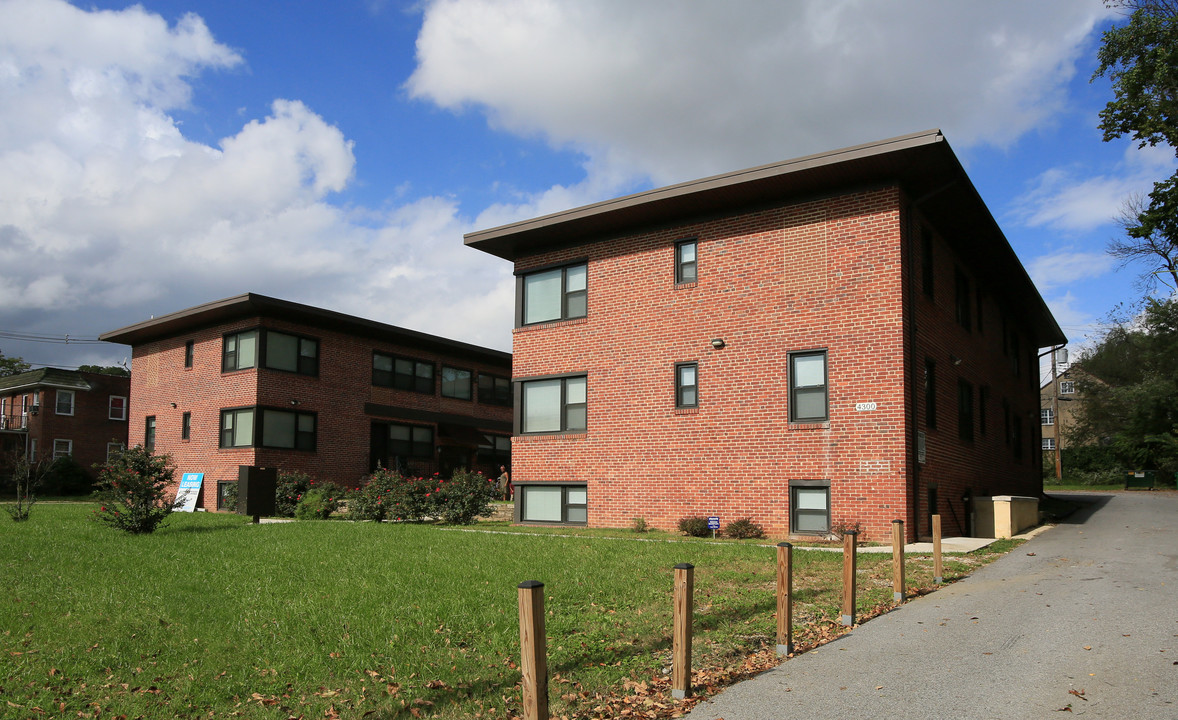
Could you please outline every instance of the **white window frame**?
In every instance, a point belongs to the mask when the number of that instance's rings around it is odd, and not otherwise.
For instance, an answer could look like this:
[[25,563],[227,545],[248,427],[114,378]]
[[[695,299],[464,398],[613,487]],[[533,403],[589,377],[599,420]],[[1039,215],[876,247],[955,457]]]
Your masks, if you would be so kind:
[[1041,408],[1041,425],[1046,426],[1053,426],[1054,424],[1055,414],[1053,408]]
[[[72,439],[54,439],[53,444],[52,459],[56,460],[63,457],[72,455]],[[58,445],[60,443],[65,443],[65,452],[60,452]]]
[[1053,437],[1043,437],[1041,445],[1042,445],[1042,450],[1048,451],[1052,451],[1056,449],[1055,440]]
[[106,445],[106,462],[110,462],[112,458],[112,454],[115,453],[121,452],[125,449],[125,445],[120,442],[108,442]]
[[[126,421],[128,416],[128,405],[126,396],[110,395],[108,402],[108,419],[119,421]],[[116,414],[115,400],[122,400],[121,415]]]
[[1075,382],[1071,380],[1061,380],[1059,383],[1059,394],[1075,394]]
[[29,459],[30,462],[36,462],[37,458],[38,444],[38,438],[30,438]]
[[[57,415],[66,416],[73,416],[75,412],[76,395],[75,391],[71,390],[57,389],[55,397],[55,411]],[[62,400],[68,397],[69,405],[68,412],[62,412]]]

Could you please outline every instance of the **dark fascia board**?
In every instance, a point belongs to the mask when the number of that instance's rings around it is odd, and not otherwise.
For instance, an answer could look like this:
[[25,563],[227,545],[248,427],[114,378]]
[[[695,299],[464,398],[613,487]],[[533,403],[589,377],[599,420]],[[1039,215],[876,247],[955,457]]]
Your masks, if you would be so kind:
[[781,204],[855,188],[898,185],[979,276],[1012,295],[1009,312],[1030,313],[1035,339],[1040,347],[1066,342],[1065,336],[941,132],[935,129],[867,144],[826,152],[656,189],[464,235],[464,244],[513,262],[546,250],[596,242],[645,229],[685,223],[697,218]]
[[510,365],[511,357],[509,353],[445,338],[316,307],[252,293],[244,294],[207,303],[135,324],[99,335],[100,340],[134,346],[166,337],[172,337],[246,317],[263,317],[281,319],[313,327],[343,332],[367,338],[467,357],[473,357],[489,363]]

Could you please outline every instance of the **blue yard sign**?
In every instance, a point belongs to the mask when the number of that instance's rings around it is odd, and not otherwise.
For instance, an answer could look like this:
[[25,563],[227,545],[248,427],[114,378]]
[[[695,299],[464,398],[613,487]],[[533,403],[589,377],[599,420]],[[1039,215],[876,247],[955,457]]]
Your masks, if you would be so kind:
[[708,528],[712,530],[718,530],[720,527],[720,520],[719,516],[708,516]]
[[203,473],[183,473],[180,485],[174,504],[174,510],[185,512],[194,512],[203,483]]

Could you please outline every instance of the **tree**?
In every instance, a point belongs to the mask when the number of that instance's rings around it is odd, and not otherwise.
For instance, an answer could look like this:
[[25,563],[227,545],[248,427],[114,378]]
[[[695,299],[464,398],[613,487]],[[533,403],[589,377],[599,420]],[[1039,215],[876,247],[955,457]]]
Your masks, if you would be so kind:
[[27,371],[31,369],[31,365],[19,357],[13,357],[5,356],[0,351],[0,377],[2,377],[19,374]]
[[1097,443],[1109,447],[1126,470],[1149,469],[1170,472],[1178,470],[1178,314],[1178,300],[1147,300],[1145,310],[1135,317],[1117,322],[1094,347],[1083,352],[1075,365],[1080,402],[1070,439],[1082,443]]
[[80,365],[77,369],[82,372],[96,373],[124,377],[129,377],[130,373],[126,368],[117,365],[111,366],[87,365]]
[[[1100,126],[1105,142],[1129,135],[1140,147],[1167,144],[1178,153],[1178,0],[1107,0],[1109,4],[1131,11],[1128,22],[1105,31],[1098,57],[1099,65],[1092,79],[1106,76],[1111,80],[1115,96],[1100,113]],[[1129,203],[1122,223],[1127,239],[1113,241],[1108,251],[1124,263],[1144,261],[1152,265],[1142,278],[1150,290],[1161,273],[1168,274],[1172,290],[1178,290],[1178,186],[1177,172],[1168,179],[1156,182],[1146,204],[1143,197]]]

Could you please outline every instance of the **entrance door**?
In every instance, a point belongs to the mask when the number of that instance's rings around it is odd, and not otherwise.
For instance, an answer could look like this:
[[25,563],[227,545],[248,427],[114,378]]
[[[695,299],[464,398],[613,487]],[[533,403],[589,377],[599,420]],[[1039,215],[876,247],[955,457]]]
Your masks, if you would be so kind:
[[451,477],[454,472],[462,468],[471,469],[470,457],[470,453],[468,448],[457,446],[442,446],[440,449],[439,460],[439,472],[442,477]]

